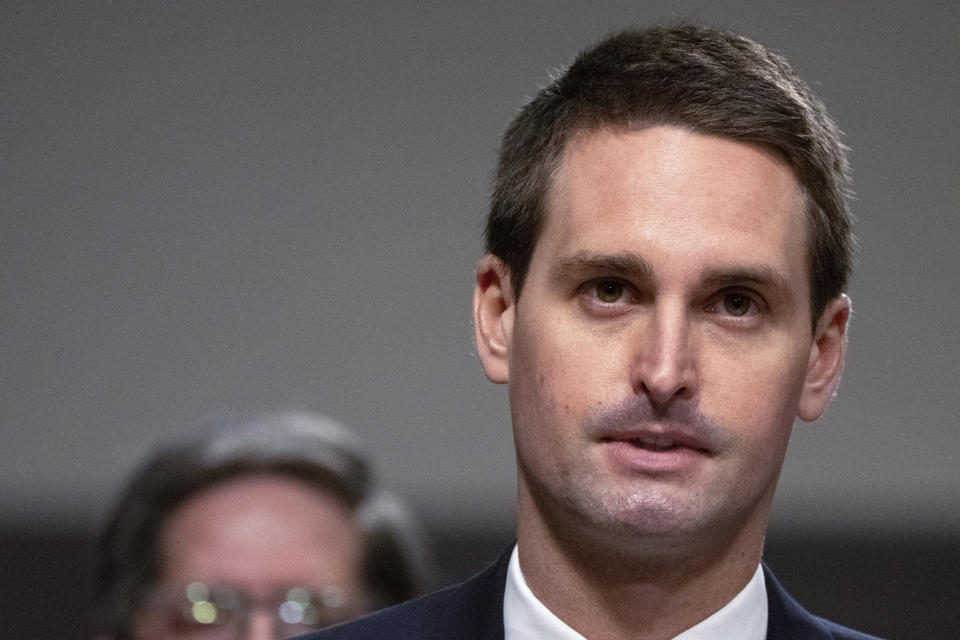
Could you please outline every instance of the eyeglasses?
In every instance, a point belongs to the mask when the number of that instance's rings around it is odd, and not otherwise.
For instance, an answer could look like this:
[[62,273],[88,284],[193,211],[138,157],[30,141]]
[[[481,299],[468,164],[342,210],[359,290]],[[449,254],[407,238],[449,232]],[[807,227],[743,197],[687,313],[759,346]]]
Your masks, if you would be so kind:
[[235,588],[228,586],[210,586],[196,582],[181,588],[160,588],[149,594],[142,608],[141,627],[145,636],[183,640],[236,640],[245,636],[253,611],[262,611],[270,615],[274,638],[288,638],[347,620],[358,613],[350,604],[343,589],[333,586],[317,590],[296,587],[284,590],[265,598],[254,598]]

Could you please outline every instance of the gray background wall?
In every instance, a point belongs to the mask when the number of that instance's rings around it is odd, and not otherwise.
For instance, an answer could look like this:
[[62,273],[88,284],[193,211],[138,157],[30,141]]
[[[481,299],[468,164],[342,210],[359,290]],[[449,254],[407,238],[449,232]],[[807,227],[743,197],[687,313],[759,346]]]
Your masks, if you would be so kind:
[[855,308],[848,365],[839,397],[819,424],[797,425],[771,531],[782,539],[864,536],[956,542],[960,528],[960,445],[958,241],[960,237],[960,11],[954,2],[595,2],[41,3],[4,1],[0,5],[0,529],[92,536],[122,479],[157,441],[220,409],[298,407],[322,411],[359,430],[368,440],[382,479],[408,498],[440,538],[452,531],[482,530],[508,536],[513,516],[514,470],[505,391],[486,383],[473,352],[468,301],[498,137],[522,101],[583,46],[622,26],[687,18],[731,28],[783,52],[824,99],[852,149],[862,250],[851,290]]

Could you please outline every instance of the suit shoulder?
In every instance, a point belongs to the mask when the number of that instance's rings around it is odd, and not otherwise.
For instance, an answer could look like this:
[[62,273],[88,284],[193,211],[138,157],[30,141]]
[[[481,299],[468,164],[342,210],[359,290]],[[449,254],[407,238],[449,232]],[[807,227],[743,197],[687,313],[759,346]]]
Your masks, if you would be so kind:
[[297,639],[299,640],[446,640],[450,638],[495,640],[503,638],[502,600],[509,555],[509,549],[498,561],[467,581],[430,594],[368,615],[362,618]]
[[776,579],[768,567],[764,565],[765,580],[768,602],[768,638],[782,640],[882,640],[874,636],[847,628],[836,623],[814,615],[806,610],[793,599]]
[[836,640],[882,640],[881,638],[848,628],[820,617],[815,617],[821,625],[830,635],[830,637]]

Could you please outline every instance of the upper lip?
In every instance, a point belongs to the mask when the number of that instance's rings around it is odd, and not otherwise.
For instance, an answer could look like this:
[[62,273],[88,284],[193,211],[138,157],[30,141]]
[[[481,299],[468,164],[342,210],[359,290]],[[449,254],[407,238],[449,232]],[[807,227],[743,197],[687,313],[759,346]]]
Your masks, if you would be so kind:
[[660,447],[665,447],[676,445],[705,452],[710,452],[708,446],[688,431],[683,429],[647,427],[639,427],[635,428],[623,429],[601,434],[600,441],[638,441],[643,443]]

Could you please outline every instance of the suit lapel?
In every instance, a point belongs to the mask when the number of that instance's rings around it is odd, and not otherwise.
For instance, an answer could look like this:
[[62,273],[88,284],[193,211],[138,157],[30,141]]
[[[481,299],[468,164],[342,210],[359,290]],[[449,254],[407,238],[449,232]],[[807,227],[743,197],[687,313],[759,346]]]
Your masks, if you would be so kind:
[[504,640],[503,611],[503,601],[508,565],[513,546],[512,544],[494,564],[453,590],[450,594],[441,620],[437,621],[435,638],[444,640],[455,638],[459,640]]
[[[460,640],[504,640],[503,613],[503,598],[510,555],[512,551],[512,544],[494,564],[450,592],[441,616],[436,622],[434,638],[445,640],[452,638]],[[778,582],[765,564],[763,568],[768,601],[768,640],[830,640],[834,637],[820,622],[817,618],[801,607]]]
[[[437,639],[457,638],[461,640],[504,640],[503,613],[503,598],[510,555],[512,551],[512,544],[494,564],[453,590],[449,595],[442,617],[436,622]],[[823,626],[816,617],[809,613],[792,598],[775,578],[768,567],[764,564],[763,568],[768,602],[768,640],[831,640],[833,636]]]
[[769,569],[764,563],[763,567],[768,601],[768,623],[767,640],[829,640],[834,637],[819,623],[818,619],[800,606],[786,591],[775,578]]

